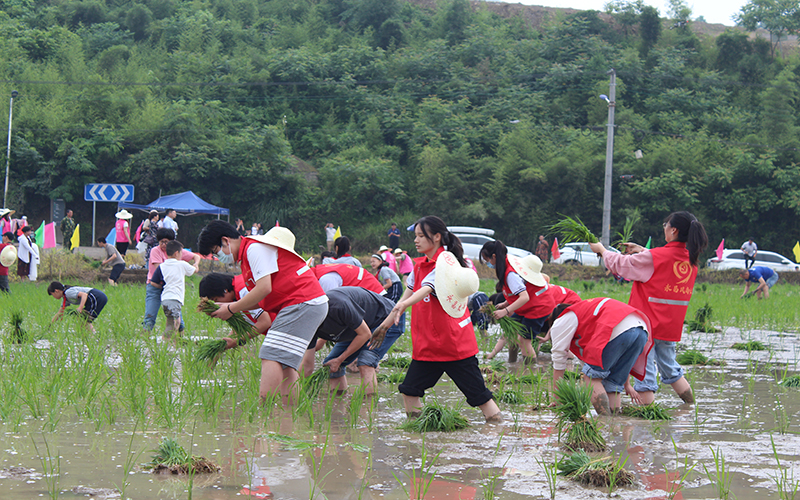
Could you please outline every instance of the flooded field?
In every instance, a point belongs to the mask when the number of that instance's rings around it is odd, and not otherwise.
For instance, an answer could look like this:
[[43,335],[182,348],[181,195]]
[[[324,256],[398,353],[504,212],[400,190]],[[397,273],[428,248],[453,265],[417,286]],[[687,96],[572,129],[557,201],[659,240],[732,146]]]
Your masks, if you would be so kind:
[[[553,486],[545,472],[562,454],[552,411],[533,409],[549,402],[550,355],[541,355],[537,366],[506,365],[513,378],[497,373],[495,390],[521,390],[524,403],[500,405],[506,419],[500,424],[485,424],[479,410],[467,407],[460,392],[445,378],[427,397],[460,409],[471,427],[452,433],[409,433],[398,428],[406,419],[395,383],[383,380],[378,396],[366,399],[357,391],[358,375],[350,375],[351,392],[339,398],[325,394],[302,402],[292,411],[258,403],[256,378],[260,368],[255,347],[228,352],[214,369],[194,360],[196,346],[192,341],[177,346],[162,343],[157,335],[140,333],[138,305],[142,289],[122,286],[97,323],[97,334],[89,334],[70,320],[48,327],[49,319],[59,303],[47,297],[43,287],[21,286],[13,289],[15,301],[40,304],[43,311],[27,312],[24,325],[34,338],[20,344],[10,344],[7,314],[19,303],[1,297],[3,341],[0,359],[0,490],[2,499],[59,498],[149,498],[408,499],[421,487],[429,499],[552,498],[584,499],[608,497],[608,488],[585,487],[559,476]],[[738,301],[735,286],[717,285],[696,293],[690,313],[707,302],[714,306],[713,322],[722,332],[684,334],[682,349],[695,349],[724,364],[686,367],[698,404],[686,405],[668,388],[656,398],[674,417],[669,421],[645,421],[622,416],[599,419],[601,432],[609,444],[608,454],[636,476],[633,486],[616,488],[612,495],[626,499],[671,498],[792,498],[800,480],[800,388],[783,387],[777,382],[798,372],[800,353],[794,308],[796,287],[775,287],[772,302]],[[205,456],[220,465],[220,473],[193,476],[154,475],[142,468],[163,438],[173,438],[193,454]],[[186,320],[194,335],[222,335],[221,325],[192,312]],[[605,295],[626,299],[629,288],[579,288],[585,297]],[[409,356],[410,336],[400,341],[391,359]],[[737,350],[733,344],[760,341],[767,350]],[[381,378],[404,372],[390,362],[381,366]],[[491,350],[494,338],[482,341],[484,351]]]

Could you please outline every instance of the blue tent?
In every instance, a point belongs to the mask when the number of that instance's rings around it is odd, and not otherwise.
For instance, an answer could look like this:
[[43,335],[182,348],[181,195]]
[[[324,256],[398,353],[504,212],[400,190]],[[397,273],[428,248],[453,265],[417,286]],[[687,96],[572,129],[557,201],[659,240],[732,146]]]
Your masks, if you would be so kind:
[[141,205],[129,203],[119,203],[118,208],[130,208],[145,211],[156,210],[163,212],[169,209],[174,209],[180,215],[214,214],[218,216],[218,218],[222,215],[230,215],[229,209],[218,207],[206,202],[197,196],[191,191],[163,196],[146,205]]

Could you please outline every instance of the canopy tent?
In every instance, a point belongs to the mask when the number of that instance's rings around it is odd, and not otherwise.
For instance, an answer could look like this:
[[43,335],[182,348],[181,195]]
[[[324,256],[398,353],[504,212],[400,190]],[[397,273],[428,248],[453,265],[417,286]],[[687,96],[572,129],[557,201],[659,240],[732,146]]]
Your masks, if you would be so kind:
[[130,208],[144,211],[157,210],[163,212],[169,209],[174,209],[180,215],[214,214],[218,216],[218,218],[222,215],[230,215],[229,209],[218,207],[206,202],[197,196],[191,191],[184,192],[171,195],[162,196],[147,205],[143,205],[128,203],[119,203],[118,208]]

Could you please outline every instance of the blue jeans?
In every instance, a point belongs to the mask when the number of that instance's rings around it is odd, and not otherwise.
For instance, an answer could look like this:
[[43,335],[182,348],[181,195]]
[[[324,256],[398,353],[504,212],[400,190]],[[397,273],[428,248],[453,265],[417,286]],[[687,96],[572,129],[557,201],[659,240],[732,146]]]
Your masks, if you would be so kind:
[[475,292],[468,302],[468,307],[470,311],[470,316],[472,324],[480,330],[488,330],[489,320],[487,314],[480,311],[481,307],[488,303],[488,296],[482,292]]
[[[162,289],[148,283],[146,286],[145,309],[145,315],[142,324],[143,328],[149,331],[152,331],[155,325],[157,319],[158,313],[161,308],[161,295]],[[183,317],[181,317],[180,331],[183,331],[185,327]]]
[[772,288],[777,282],[779,278],[778,273],[773,271],[773,275],[769,278],[765,280],[766,284],[767,284],[768,288]]
[[670,385],[681,379],[684,375],[683,368],[676,362],[676,342],[670,341],[666,341],[654,339],[654,344],[652,349],[648,356],[646,373],[644,381],[637,381],[633,388],[638,392],[645,391],[654,392],[658,390],[658,385],[656,375],[657,370],[660,374],[662,384]]
[[[339,378],[346,375],[346,366],[358,359],[357,366],[370,366],[376,368],[381,360],[396,341],[404,332],[404,317],[401,317],[401,323],[398,325],[393,325],[387,332],[383,342],[379,348],[372,350],[368,348],[369,340],[360,349],[349,356],[341,365],[339,371],[335,372],[331,372],[329,378]],[[330,360],[338,357],[347,350],[351,342],[347,341],[336,343],[324,361],[324,363]]]
[[623,392],[625,383],[629,378],[631,369],[642,352],[647,340],[647,333],[642,327],[634,327],[624,332],[612,340],[602,349],[602,367],[584,363],[582,371],[587,377],[594,379],[601,379],[606,392]]

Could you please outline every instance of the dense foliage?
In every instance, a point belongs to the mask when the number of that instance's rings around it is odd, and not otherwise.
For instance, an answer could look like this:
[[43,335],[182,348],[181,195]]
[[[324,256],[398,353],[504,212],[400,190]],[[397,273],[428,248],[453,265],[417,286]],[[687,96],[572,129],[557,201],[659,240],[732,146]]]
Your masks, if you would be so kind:
[[636,2],[611,2],[608,15],[591,12],[552,15],[534,27],[522,16],[500,17],[492,4],[439,0],[434,10],[400,0],[139,0],[124,2],[117,0],[0,0],[0,80],[7,91],[15,89],[9,206],[31,213],[48,205],[51,198],[64,198],[84,221],[92,216],[81,195],[85,182],[135,183],[137,202],[147,203],[159,195],[190,189],[203,198],[268,227],[275,218],[298,232],[301,246],[315,248],[328,219],[341,226],[361,251],[384,242],[386,225],[395,217],[402,227],[424,213],[436,213],[450,223],[493,227],[506,243],[532,248],[538,235],[564,214],[580,217],[597,235],[600,231],[608,104],[597,96],[608,92],[608,68],[618,71],[612,231],[621,229],[627,215],[639,208],[642,218],[634,239],[659,241],[661,219],[671,210],[688,209],[705,221],[713,247],[724,236],[735,247],[752,234],[761,247],[787,253],[800,236],[795,219],[800,213],[800,141],[797,137],[799,60],[795,53],[731,29],[713,39],[696,35],[677,8],[677,23]]

